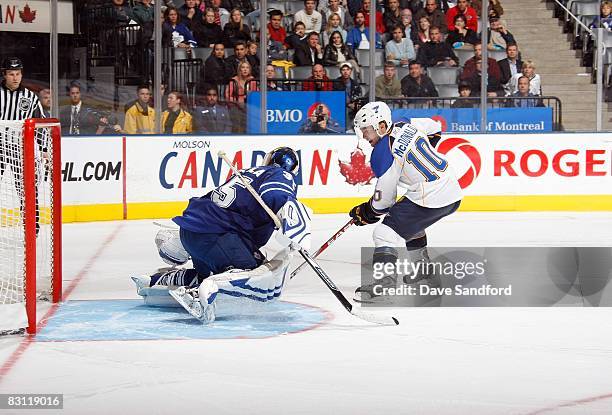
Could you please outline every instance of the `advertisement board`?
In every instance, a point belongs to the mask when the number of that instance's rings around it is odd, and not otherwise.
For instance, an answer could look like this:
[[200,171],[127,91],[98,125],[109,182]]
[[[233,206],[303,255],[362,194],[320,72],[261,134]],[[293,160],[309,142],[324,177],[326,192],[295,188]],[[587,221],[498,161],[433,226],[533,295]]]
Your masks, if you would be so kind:
[[[267,117],[266,121],[269,134],[295,134],[308,133],[309,117],[316,117],[319,112],[321,117],[326,116],[325,112],[329,112],[329,117],[326,121],[325,129],[327,133],[344,133],[346,129],[346,95],[344,91],[304,92],[306,91],[290,92],[271,91],[267,93]],[[261,92],[249,92],[247,99],[247,133],[251,134],[260,133],[261,129],[260,102]]]
[[[221,149],[240,169],[260,165],[267,151],[279,146],[290,146],[298,152],[301,167],[296,177],[299,198],[320,213],[342,213],[373,194],[375,178],[369,165],[371,148],[367,142],[359,142],[354,135],[296,135],[290,136],[199,136],[152,136],[105,138],[84,137],[63,139],[63,157],[64,207],[92,211],[78,217],[107,219],[168,217],[180,213],[190,197],[200,196],[226,181],[231,171],[217,154]],[[464,192],[463,210],[612,210],[612,134],[548,134],[518,135],[496,134],[479,135],[445,134],[435,149],[446,157]],[[405,191],[398,188],[398,196]]]
[[[549,132],[553,130],[553,115],[552,108],[546,107],[537,107],[535,108],[492,108],[487,110],[487,131],[494,133],[530,133]],[[429,117],[440,121],[443,126],[443,131],[450,133],[467,133],[480,131],[480,108],[439,109],[432,108],[430,109],[394,109],[392,113],[394,122],[403,121],[419,117]]]
[[[51,29],[50,16],[50,1],[34,0],[23,1],[9,0],[0,0],[0,31],[27,32],[50,33]],[[74,33],[73,16],[73,5],[72,1],[58,1],[58,33],[69,34]]]

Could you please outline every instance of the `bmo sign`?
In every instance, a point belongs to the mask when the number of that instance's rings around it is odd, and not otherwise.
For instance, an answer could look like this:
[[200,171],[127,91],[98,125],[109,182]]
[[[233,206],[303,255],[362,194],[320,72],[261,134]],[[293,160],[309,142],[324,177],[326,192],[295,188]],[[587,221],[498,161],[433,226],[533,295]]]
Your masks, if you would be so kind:
[[296,109],[290,110],[276,110],[268,109],[266,112],[267,123],[274,123],[278,122],[282,123],[291,122],[298,122],[302,121],[303,115],[302,111]]
[[[308,130],[308,124],[312,118],[321,117],[326,119],[328,129],[338,132],[346,132],[346,93],[342,91],[272,91],[267,93],[266,108],[266,125],[268,134],[297,134]],[[256,91],[247,93],[247,134],[253,134],[261,133],[261,92]]]
[[612,134],[543,134],[541,135],[495,135],[445,136],[436,149],[447,156],[466,194],[483,195],[612,194]]

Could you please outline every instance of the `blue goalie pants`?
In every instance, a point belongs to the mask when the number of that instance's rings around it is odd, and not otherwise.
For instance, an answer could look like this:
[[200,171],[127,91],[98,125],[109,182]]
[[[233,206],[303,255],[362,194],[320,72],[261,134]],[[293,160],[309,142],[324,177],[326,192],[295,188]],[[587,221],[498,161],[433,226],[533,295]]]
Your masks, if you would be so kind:
[[215,234],[196,233],[182,228],[180,230],[180,239],[186,251],[190,254],[195,268],[201,278],[205,278],[212,274],[217,274],[232,268],[245,269],[253,269],[260,265],[261,261],[256,259],[254,254],[240,237],[235,233]]

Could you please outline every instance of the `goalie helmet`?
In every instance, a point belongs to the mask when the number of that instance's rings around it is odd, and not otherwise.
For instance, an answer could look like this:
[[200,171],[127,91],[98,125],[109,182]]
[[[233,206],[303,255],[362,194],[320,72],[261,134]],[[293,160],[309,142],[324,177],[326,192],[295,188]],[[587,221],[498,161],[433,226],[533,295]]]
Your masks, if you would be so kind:
[[[383,102],[370,102],[363,106],[357,113],[354,119],[354,130],[360,139],[363,138],[361,129],[371,126],[379,137],[382,137],[387,134],[391,127],[392,121],[391,111],[387,104]],[[386,124],[386,130],[380,130],[380,122],[384,121]]]
[[19,58],[15,57],[8,57],[2,61],[2,65],[1,70],[4,75],[4,71],[11,70],[15,70],[19,69],[23,70],[23,66],[22,62]]
[[292,173],[293,175],[297,174],[299,167],[299,159],[297,153],[292,149],[288,147],[279,147],[267,153],[264,159],[264,166],[276,165],[281,168],[288,172]]

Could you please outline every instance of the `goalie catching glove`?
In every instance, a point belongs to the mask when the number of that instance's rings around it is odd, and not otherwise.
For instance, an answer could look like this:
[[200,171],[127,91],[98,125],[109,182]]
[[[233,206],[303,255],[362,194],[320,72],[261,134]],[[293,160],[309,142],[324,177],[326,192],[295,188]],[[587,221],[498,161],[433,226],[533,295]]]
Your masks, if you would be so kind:
[[299,249],[298,246],[307,250],[310,249],[311,241],[311,218],[312,210],[295,199],[289,199],[278,212],[277,215],[281,221],[282,225],[281,232],[276,232],[277,235],[276,240],[284,247],[290,247],[293,249]]
[[375,223],[379,220],[383,213],[379,213],[372,207],[371,199],[352,208],[349,214],[354,220],[355,225],[362,226]]

